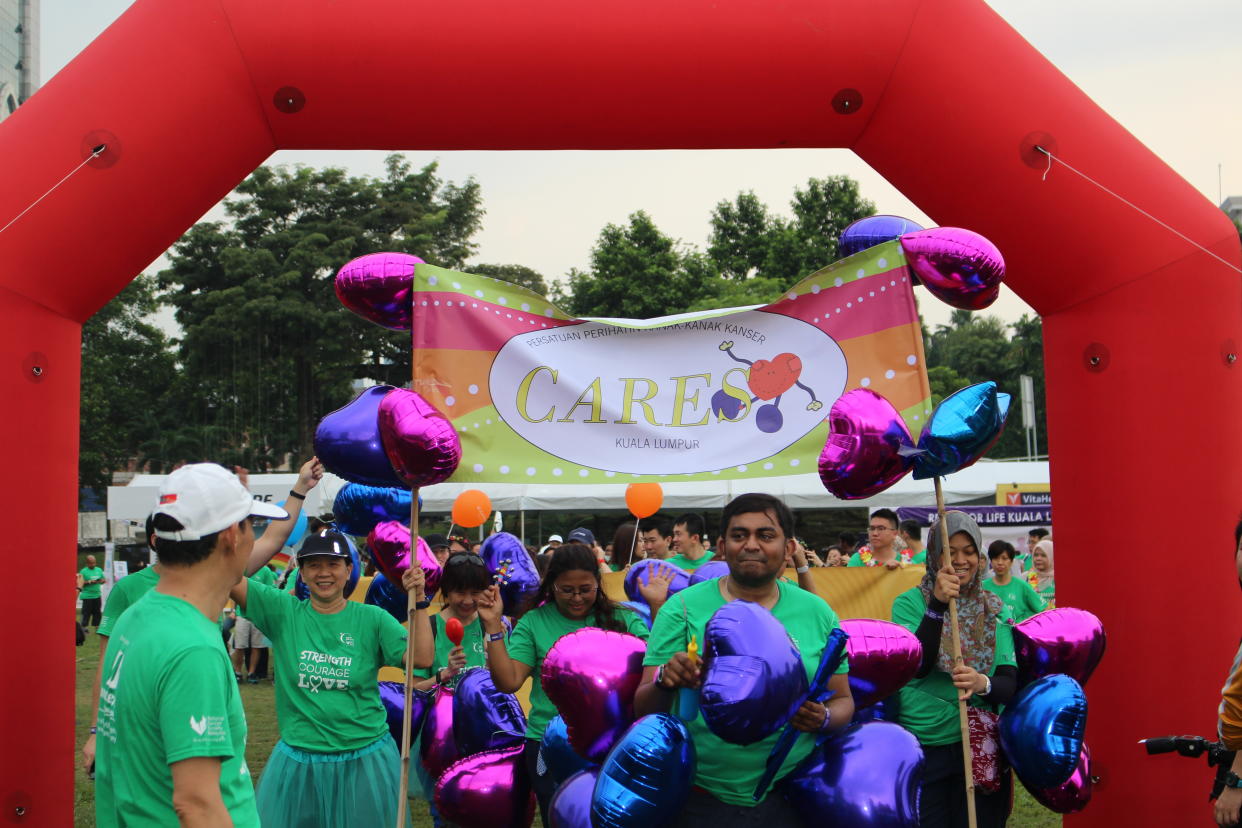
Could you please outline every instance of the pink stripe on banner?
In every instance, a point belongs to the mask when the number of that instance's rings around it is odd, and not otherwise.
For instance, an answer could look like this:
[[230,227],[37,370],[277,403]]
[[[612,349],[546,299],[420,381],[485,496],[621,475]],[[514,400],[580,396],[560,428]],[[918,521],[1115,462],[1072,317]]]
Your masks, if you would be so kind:
[[864,336],[917,321],[917,310],[905,267],[899,267],[836,287],[824,288],[817,293],[809,291],[792,299],[787,296],[780,301],[768,306],[764,310],[799,319],[815,326],[838,341]]
[[414,328],[417,349],[441,349],[497,351],[513,336],[538,330],[555,328],[580,323],[576,320],[560,320],[480,300],[455,292],[422,292],[415,294],[417,305],[414,310]]

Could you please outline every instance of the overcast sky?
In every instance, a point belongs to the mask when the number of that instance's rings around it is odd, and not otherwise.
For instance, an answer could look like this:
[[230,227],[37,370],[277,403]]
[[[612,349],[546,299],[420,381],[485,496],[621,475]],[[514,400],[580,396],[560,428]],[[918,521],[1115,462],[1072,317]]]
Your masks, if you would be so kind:
[[[844,173],[859,180],[864,195],[883,211],[931,224],[919,209],[848,150],[752,150],[748,151],[546,152],[476,152],[406,153],[416,167],[438,159],[443,178],[458,182],[472,175],[480,182],[487,212],[475,262],[525,264],[552,278],[588,264],[590,249],[606,222],[622,223],[633,210],[646,209],[665,233],[693,245],[705,247],[710,211],[717,202],[749,189],[784,214],[794,189],[811,178]],[[1120,3],[1073,0],[990,0],[990,5],[1106,111],[1215,204],[1230,193],[1242,195],[1242,0],[1130,0]],[[69,62],[131,4],[125,0],[42,0],[41,77],[45,82]],[[281,152],[268,162],[341,166],[356,174],[381,174],[383,152]],[[1007,289],[991,311],[1012,320],[1030,309]],[[920,303],[928,323],[946,322],[950,309],[923,296]]]

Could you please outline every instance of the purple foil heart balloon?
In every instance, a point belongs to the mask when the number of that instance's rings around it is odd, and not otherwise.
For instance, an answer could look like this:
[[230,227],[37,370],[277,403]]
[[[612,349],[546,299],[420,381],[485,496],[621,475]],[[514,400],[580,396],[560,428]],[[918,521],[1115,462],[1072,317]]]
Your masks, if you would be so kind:
[[1094,781],[1091,772],[1091,760],[1089,747],[1084,743],[1077,763],[1069,779],[1061,785],[1053,788],[1037,788],[1027,785],[1028,791],[1043,805],[1056,813],[1067,814],[1080,812],[1089,804],[1092,794]]
[[412,282],[416,265],[424,262],[421,258],[405,253],[383,252],[362,256],[347,263],[336,274],[334,288],[339,301],[348,309],[367,320],[393,330],[410,330],[412,326]]
[[459,752],[464,756],[523,743],[527,719],[516,696],[500,692],[495,686],[487,668],[472,668],[461,675],[456,683],[453,718],[453,733]]
[[[403,725],[402,714],[405,708],[404,687],[403,682],[381,681],[378,685],[381,702],[385,710],[390,732],[399,749],[401,744]],[[422,726],[431,701],[431,695],[425,692],[413,691],[411,699],[411,733],[417,735]]]
[[728,564],[726,562],[713,560],[699,567],[690,574],[690,585],[692,586],[703,581],[716,579],[729,574]]
[[892,215],[875,215],[854,221],[841,232],[838,241],[838,258],[845,258],[868,248],[897,239],[906,234],[924,230],[922,226],[908,219]]
[[888,621],[866,618],[843,620],[840,625],[849,637],[847,644],[849,667],[849,681],[856,708],[861,709],[875,704],[898,690],[911,680],[917,671],[922,657],[921,645],[914,633],[899,625]]
[[809,683],[801,657],[784,627],[768,610],[755,603],[735,600],[718,609],[706,625],[704,657],[705,667],[700,695],[700,708],[706,724],[715,735],[733,744],[748,745],[760,741],[784,726],[806,698]]
[[919,794],[924,756],[916,737],[899,725],[887,722],[870,722],[851,726],[825,743],[795,769],[781,785],[788,799],[809,826],[850,826],[858,828],[916,828],[919,824]]
[[522,758],[522,746],[479,753],[457,761],[444,772],[435,785],[435,803],[441,815],[450,823],[467,828],[530,828],[534,813],[534,799]]
[[590,768],[578,772],[569,777],[556,791],[549,805],[549,816],[550,828],[591,828],[591,809],[593,792],[599,775],[599,768]]
[[454,694],[451,688],[441,685],[434,690],[435,695],[426,712],[421,733],[420,753],[421,761],[432,780],[437,780],[447,768],[461,757],[453,735],[453,720]]
[[972,465],[990,450],[1002,433],[1009,412],[1011,397],[1007,394],[998,392],[996,382],[988,381],[963,388],[946,398],[936,407],[921,433],[917,447],[921,451],[913,458],[913,478],[924,479],[952,474]]
[[550,649],[543,663],[541,675],[542,687],[565,721],[572,746],[583,758],[599,763],[634,720],[633,699],[643,672],[642,660],[646,650],[646,643],[636,636],[589,627],[562,636]]
[[690,585],[690,574],[679,568],[660,560],[644,559],[633,564],[629,567],[624,579],[624,591],[629,599],[637,603],[645,604],[646,600],[638,589],[639,583],[647,584],[655,567],[672,573],[673,579],[669,585],[668,598]]
[[1106,647],[1106,636],[1101,622],[1094,614],[1080,609],[1064,607],[1044,611],[1014,626],[1013,633],[1015,652],[1019,669],[1019,687],[1055,673],[1064,673],[1084,686],[1104,654]]
[[366,389],[347,405],[328,414],[318,424],[313,441],[315,453],[328,471],[351,482],[384,487],[403,485],[388,459],[380,432],[379,413],[382,401],[394,390],[391,386],[381,385]]
[[977,311],[990,306],[999,295],[999,287],[1005,276],[1005,264],[1000,251],[987,238],[968,230],[951,227],[942,227],[910,233],[901,237],[900,242],[910,268],[928,290],[942,301],[956,308]]
[[911,435],[902,417],[888,400],[872,390],[859,388],[842,395],[833,405],[829,414],[830,432],[819,458],[818,466],[821,482],[830,493],[841,499],[857,499],[869,497],[883,491],[898,481],[910,470],[909,453],[913,446]]
[[485,564],[495,577],[506,614],[516,615],[539,590],[540,580],[536,566],[525,546],[515,535],[505,532],[490,535],[484,542],[479,552]]
[[414,488],[432,485],[448,479],[455,471],[461,459],[461,446],[459,437],[450,421],[417,393],[403,389],[393,389],[380,403],[378,418],[380,435],[387,458],[398,478],[407,486]]
[[[376,525],[367,538],[367,543],[377,567],[396,586],[410,565],[410,529],[399,521],[386,521]],[[419,537],[417,541],[417,559],[426,576],[424,591],[429,598],[437,591],[443,569],[423,538]]]

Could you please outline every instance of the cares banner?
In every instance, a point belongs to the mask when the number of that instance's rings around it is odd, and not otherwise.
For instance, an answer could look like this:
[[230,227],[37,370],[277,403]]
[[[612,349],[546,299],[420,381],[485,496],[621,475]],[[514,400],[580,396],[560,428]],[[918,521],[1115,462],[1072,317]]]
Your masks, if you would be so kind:
[[827,416],[835,400],[847,390],[866,386],[890,399],[916,434],[931,408],[918,318],[909,274],[897,241],[864,251],[809,276],[771,305],[697,312],[646,320],[572,318],[535,293],[500,280],[419,264],[414,279],[414,388],[454,422],[462,440],[463,458],[453,482],[573,484],[650,480],[739,479],[813,472],[828,432]]

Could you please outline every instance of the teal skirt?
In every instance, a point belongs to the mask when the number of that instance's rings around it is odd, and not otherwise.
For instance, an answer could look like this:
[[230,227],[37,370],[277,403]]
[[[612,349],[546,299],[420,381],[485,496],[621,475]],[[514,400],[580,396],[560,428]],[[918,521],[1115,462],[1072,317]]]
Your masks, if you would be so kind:
[[358,750],[338,753],[317,753],[300,750],[281,741],[276,744],[261,777],[256,794],[260,823],[266,828],[338,828],[342,826],[389,828],[395,823],[400,792],[400,756],[392,738],[386,733],[376,741]]

